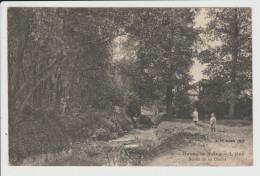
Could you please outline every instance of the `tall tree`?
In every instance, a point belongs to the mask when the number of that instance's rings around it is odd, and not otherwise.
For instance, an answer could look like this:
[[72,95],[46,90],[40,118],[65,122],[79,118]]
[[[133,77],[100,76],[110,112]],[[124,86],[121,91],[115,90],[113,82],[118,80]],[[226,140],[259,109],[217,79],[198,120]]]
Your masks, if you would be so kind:
[[209,9],[207,13],[211,21],[207,24],[206,31],[211,41],[215,41],[216,46],[212,46],[207,50],[201,52],[200,60],[204,63],[208,64],[207,70],[205,72],[212,80],[216,77],[221,77],[225,80],[228,87],[226,91],[226,96],[228,97],[229,109],[229,118],[232,119],[234,118],[235,108],[237,97],[244,91],[252,91],[252,37],[251,14],[251,9],[247,8],[215,8],[213,9]]
[[[22,78],[22,73],[24,73],[23,68],[23,62],[25,54],[25,51],[28,45],[29,36],[31,28],[30,21],[31,23],[30,18],[26,18],[26,14],[27,14],[26,10],[16,9],[18,8],[14,8],[9,10],[8,17],[11,20],[8,24],[9,34],[12,33],[14,37],[10,36],[9,35],[8,42],[10,47],[9,53],[8,54],[10,58],[9,61],[9,70],[10,68],[9,75],[9,82],[10,86],[9,93],[9,109],[12,114],[15,109],[15,95],[20,85],[20,78]],[[14,42],[14,41],[18,41],[12,46],[10,46],[10,44]]]
[[126,28],[129,33],[136,37],[140,45],[138,52],[137,59],[139,59],[139,63],[143,63],[140,67],[140,71],[153,75],[155,85],[156,84],[160,83],[165,93],[168,118],[172,118],[172,113],[173,89],[176,85],[185,83],[181,80],[189,80],[183,78],[189,78],[188,72],[192,64],[192,55],[194,52],[194,43],[198,38],[198,31],[194,27],[194,22],[195,18],[198,13],[197,9],[184,8],[184,9],[149,9],[136,9],[132,15],[133,19]]

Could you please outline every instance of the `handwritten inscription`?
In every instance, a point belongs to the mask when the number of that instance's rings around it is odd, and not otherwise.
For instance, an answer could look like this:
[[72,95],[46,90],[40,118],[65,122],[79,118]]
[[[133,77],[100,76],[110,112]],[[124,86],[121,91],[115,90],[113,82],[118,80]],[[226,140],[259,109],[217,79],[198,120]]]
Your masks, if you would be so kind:
[[243,143],[246,141],[244,139],[240,139],[236,140],[232,139],[216,139],[215,142],[218,143]]

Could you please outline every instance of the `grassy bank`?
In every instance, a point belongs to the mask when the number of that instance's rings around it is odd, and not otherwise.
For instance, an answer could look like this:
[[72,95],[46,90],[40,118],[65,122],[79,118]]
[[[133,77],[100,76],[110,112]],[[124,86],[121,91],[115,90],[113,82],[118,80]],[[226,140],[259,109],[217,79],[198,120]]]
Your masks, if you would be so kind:
[[159,125],[157,132],[162,141],[155,151],[157,152],[157,156],[143,162],[143,165],[148,166],[237,166],[252,165],[253,161],[253,148],[252,127],[252,123],[245,120],[218,120],[217,130],[214,134],[210,130],[208,121],[200,121],[197,126],[186,120],[177,120],[174,122],[164,122]]
[[121,136],[127,132],[132,128],[130,118],[129,120],[125,114],[119,113],[102,111],[96,112],[95,110],[80,114],[73,114],[65,116],[59,116],[54,118],[47,113],[38,120],[32,118],[27,120],[28,121],[17,122],[13,131],[10,131],[9,138],[9,144],[10,164],[15,165],[30,165],[30,163],[34,163],[36,165],[43,165],[47,164],[56,158],[62,158],[62,156],[69,156],[71,150],[77,143],[81,143],[87,141],[107,141]]

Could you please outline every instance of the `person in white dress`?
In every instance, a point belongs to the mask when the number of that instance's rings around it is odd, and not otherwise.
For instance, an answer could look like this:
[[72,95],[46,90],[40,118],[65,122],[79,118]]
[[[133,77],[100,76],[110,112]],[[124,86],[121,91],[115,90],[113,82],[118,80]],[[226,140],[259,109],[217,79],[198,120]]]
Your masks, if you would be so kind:
[[195,125],[197,125],[198,119],[198,112],[196,107],[195,109],[192,116],[193,116],[193,122],[194,120]]

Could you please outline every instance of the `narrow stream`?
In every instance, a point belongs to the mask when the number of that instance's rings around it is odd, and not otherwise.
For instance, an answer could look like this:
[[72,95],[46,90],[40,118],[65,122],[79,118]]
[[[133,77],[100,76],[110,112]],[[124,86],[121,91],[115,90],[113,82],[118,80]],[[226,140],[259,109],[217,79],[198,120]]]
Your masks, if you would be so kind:
[[108,141],[109,146],[114,148],[113,152],[111,152],[110,156],[108,156],[109,160],[108,165],[111,166],[124,166],[141,165],[145,154],[150,147],[156,145],[159,141],[156,135],[156,128],[150,128],[148,129],[135,129],[133,130],[129,133],[119,138]]

